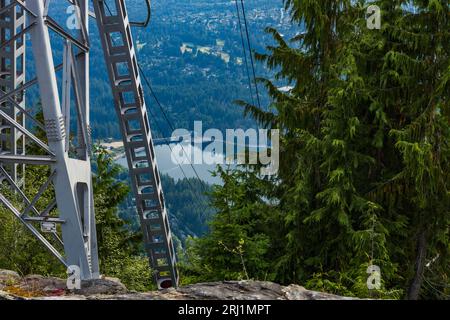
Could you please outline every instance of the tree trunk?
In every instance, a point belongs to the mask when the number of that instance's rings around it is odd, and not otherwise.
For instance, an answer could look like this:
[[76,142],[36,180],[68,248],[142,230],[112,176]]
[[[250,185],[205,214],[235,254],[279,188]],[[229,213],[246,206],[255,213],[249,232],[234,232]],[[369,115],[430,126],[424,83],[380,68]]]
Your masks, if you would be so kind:
[[426,234],[425,230],[423,230],[418,234],[417,243],[417,248],[415,266],[415,274],[410,285],[408,292],[408,300],[419,300],[420,291],[423,281],[423,274],[426,256],[427,249],[427,245]]

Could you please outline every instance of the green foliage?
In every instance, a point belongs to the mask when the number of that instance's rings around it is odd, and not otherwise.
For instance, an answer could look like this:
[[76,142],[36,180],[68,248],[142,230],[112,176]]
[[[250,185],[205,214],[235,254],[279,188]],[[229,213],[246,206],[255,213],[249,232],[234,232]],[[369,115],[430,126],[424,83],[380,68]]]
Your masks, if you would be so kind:
[[[219,167],[217,173],[224,181],[224,186],[215,186],[212,192],[213,204],[217,211],[210,225],[210,233],[205,237],[198,239],[190,239],[187,243],[186,253],[180,257],[180,268],[185,282],[195,282],[217,280],[247,279],[274,280],[269,252],[270,242],[269,234],[278,232],[273,223],[277,223],[275,217],[270,218],[267,213],[264,196],[267,191],[268,184],[261,181],[251,172],[225,170]],[[265,217],[271,219],[264,221]],[[248,184],[241,183],[245,180]]]
[[[4,207],[0,206],[0,238],[0,268],[5,269],[14,270],[23,275],[33,274],[52,275],[63,277],[65,276],[65,270],[58,260],[48,253],[37,239],[33,237],[29,231],[25,228],[13,214]],[[45,183],[48,174],[47,170],[35,167],[27,169],[25,178],[27,182],[25,193],[28,198],[32,199],[37,192],[40,186]],[[0,187],[1,194],[14,203],[21,212],[26,208],[18,194],[13,193],[5,181]],[[50,189],[44,193],[42,197],[36,204],[37,210],[44,210],[52,198],[52,190]],[[54,211],[49,214],[53,215]]]
[[188,236],[203,236],[208,230],[208,223],[214,214],[214,209],[210,204],[210,200],[208,194],[212,191],[212,187],[205,182],[195,178],[175,180],[166,174],[161,177],[162,184],[170,218],[172,232],[180,238],[184,244],[184,242]]
[[[450,10],[448,1],[374,1],[382,10],[382,30],[366,29],[365,9],[370,1],[303,1],[285,0],[285,5],[299,29],[298,36],[288,41],[273,28],[266,29],[274,38],[276,45],[267,47],[268,53],[255,55],[258,60],[277,72],[274,80],[261,79],[272,99],[269,111],[243,102],[247,113],[265,127],[281,129],[280,168],[278,176],[270,178],[258,176],[258,168],[247,168],[247,172],[221,172],[225,185],[216,189],[212,195],[219,212],[212,224],[212,232],[203,239],[194,242],[193,249],[197,254],[196,262],[210,279],[223,279],[241,271],[239,260],[220,248],[221,240],[233,249],[241,238],[250,243],[256,235],[264,238],[255,257],[245,256],[246,261],[257,259],[254,267],[249,269],[250,277],[260,278],[269,265],[271,279],[285,284],[298,283],[310,288],[363,297],[398,298],[448,298],[449,273],[450,177],[449,75],[450,57]],[[383,287],[375,292],[367,290],[367,267],[373,264],[381,267]],[[277,80],[287,81],[293,88],[289,93],[278,90]],[[413,5],[415,10],[407,10],[408,5]],[[265,185],[263,189],[254,186]]]

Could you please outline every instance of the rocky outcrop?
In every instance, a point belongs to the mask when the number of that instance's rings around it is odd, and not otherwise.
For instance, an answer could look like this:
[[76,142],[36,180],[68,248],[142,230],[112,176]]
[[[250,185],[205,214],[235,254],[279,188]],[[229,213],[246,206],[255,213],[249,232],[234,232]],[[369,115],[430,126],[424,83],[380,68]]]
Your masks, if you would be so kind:
[[83,281],[80,290],[68,291],[64,280],[56,278],[33,275],[22,278],[16,273],[0,269],[0,300],[19,300],[23,299],[44,300],[344,300],[351,299],[325,293],[310,291],[298,285],[284,286],[269,282],[253,281],[230,281],[195,284],[173,289],[143,293],[130,292],[118,279],[111,278]]
[[126,287],[121,283],[119,279],[105,277],[107,278],[93,280],[83,281],[81,284],[81,290],[75,290],[74,293],[78,295],[86,296],[103,295],[105,294],[110,295],[126,294],[128,291]]
[[0,290],[4,288],[4,287],[8,285],[12,285],[19,282],[21,278],[19,274],[13,271],[5,270],[0,270]]

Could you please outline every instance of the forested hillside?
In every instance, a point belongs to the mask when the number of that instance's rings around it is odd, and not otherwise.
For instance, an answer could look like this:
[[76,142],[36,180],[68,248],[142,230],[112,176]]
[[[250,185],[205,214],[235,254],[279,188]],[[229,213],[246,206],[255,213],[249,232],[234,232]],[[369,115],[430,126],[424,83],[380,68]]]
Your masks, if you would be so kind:
[[[175,128],[184,128],[191,129],[195,121],[203,121],[205,129],[212,128],[225,129],[239,127],[245,128],[257,126],[254,120],[242,118],[242,108],[233,104],[235,100],[250,96],[235,5],[233,1],[221,1],[189,0],[169,1],[153,1],[152,6],[152,20],[147,28],[132,28],[139,61],[143,71],[150,80],[153,88]],[[95,21],[91,19],[90,23],[91,55],[91,126],[94,139],[121,138],[105,66],[103,53]],[[268,26],[279,26],[287,35],[292,32],[287,15],[283,13],[281,1],[253,0],[246,4],[252,46],[257,50],[264,50],[264,44],[272,39],[262,31]],[[155,136],[170,136],[172,132],[158,107],[150,91],[147,87],[145,91],[147,105],[151,111],[150,118]],[[145,19],[145,11],[140,0],[127,0],[127,8],[131,19],[138,21]],[[66,12],[67,6],[63,0],[55,3],[50,7],[52,17],[64,26],[69,16]],[[51,33],[52,40],[55,50],[55,63],[61,63],[63,43],[57,34]],[[31,60],[27,67],[28,78],[34,77],[34,66]],[[32,90],[28,93],[29,101],[37,101],[37,91]],[[259,65],[257,72],[261,75],[268,75],[268,70]]]

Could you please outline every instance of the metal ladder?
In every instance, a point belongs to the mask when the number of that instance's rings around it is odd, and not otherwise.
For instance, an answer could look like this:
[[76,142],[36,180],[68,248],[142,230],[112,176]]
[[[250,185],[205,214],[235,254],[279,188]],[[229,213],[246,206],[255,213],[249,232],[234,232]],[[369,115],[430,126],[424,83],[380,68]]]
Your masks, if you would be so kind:
[[155,278],[157,284],[160,289],[178,285],[179,277],[176,267],[176,260],[173,242],[158,169],[156,160],[154,147],[137,60],[131,32],[131,28],[124,0],[93,0],[94,9],[115,103],[115,108],[120,124],[129,169],[129,173],[139,215],[144,238],[145,246]]

